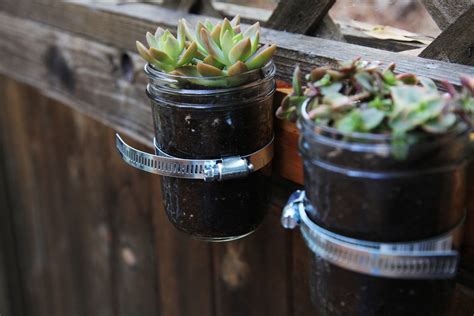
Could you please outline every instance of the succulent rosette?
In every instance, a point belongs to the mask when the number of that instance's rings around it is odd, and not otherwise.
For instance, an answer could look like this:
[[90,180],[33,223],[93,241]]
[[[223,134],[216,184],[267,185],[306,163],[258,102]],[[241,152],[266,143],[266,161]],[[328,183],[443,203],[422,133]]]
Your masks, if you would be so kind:
[[356,59],[351,61],[340,63],[338,67],[319,67],[312,70],[306,77],[307,84],[303,86],[301,70],[296,66],[293,77],[293,93],[285,98],[277,111],[277,117],[294,121],[300,116],[302,106],[305,105],[310,119],[319,124],[336,129],[346,136],[355,133],[387,134],[392,136],[393,152],[395,157],[402,159],[406,156],[409,145],[416,143],[422,136],[448,133],[461,124],[472,126],[474,109],[474,79],[466,76],[461,77],[462,91],[458,92],[451,84],[443,82],[447,93],[440,92],[434,82],[430,79],[407,73],[394,75],[395,63],[383,69],[379,62],[369,62]]
[[[185,19],[181,19],[178,24],[176,37],[168,30],[158,28],[154,35],[150,33],[146,33],[148,48],[140,42],[136,43],[138,52],[148,63],[158,70],[174,75],[195,78],[191,81],[208,86],[212,82],[204,79],[211,77],[231,77],[261,68],[270,61],[276,49],[276,44],[260,45],[260,26],[258,22],[249,27],[245,31],[241,31],[239,15],[230,21],[226,18],[215,24],[208,20],[198,23],[194,26],[190,25]],[[214,81],[214,84],[223,85],[236,84],[237,81],[222,80],[224,81]]]

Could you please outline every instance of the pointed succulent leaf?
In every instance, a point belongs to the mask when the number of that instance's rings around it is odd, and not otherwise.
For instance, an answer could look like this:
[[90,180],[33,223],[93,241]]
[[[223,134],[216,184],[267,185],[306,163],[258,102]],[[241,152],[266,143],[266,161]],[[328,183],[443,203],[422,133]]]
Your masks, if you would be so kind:
[[146,39],[148,44],[150,48],[152,47],[156,48],[160,48],[159,46],[159,42],[155,36],[152,33],[148,32],[146,34]]
[[461,75],[460,77],[461,85],[467,90],[468,90],[471,95],[474,95],[474,77],[470,77],[466,75]]
[[177,33],[177,40],[179,44],[179,48],[181,51],[185,47],[186,35],[185,29],[184,25],[183,20],[180,20],[178,24]]
[[197,50],[197,46],[196,42],[192,42],[188,47],[181,55],[178,60],[177,65],[178,67],[190,63],[194,57],[195,54]]
[[248,28],[246,30],[243,34],[244,37],[249,37],[251,41],[252,47],[252,55],[258,48],[259,41],[260,35],[260,24],[261,23],[257,22]]
[[236,43],[243,39],[243,34],[241,33],[237,33],[239,34],[234,35],[232,38],[233,43]]
[[241,30],[240,25],[235,26],[233,27],[233,31],[236,33],[241,34]]
[[257,22],[255,23],[246,29],[243,33],[243,35],[247,37],[251,37],[256,34],[256,32],[260,30],[260,24],[261,23]]
[[226,32],[227,32],[231,39],[235,34],[231,25],[228,19],[226,18],[224,18],[221,29],[220,36],[220,40],[221,44],[223,42],[223,38]]
[[328,67],[316,67],[318,68],[314,68],[310,73],[309,80],[313,81],[311,82],[317,81],[321,79],[325,76],[328,69]]
[[240,15],[235,15],[233,19],[230,22],[230,24],[234,27],[240,25]]
[[234,46],[230,51],[228,55],[228,59],[231,65],[232,64],[233,64],[239,60],[244,60],[244,57],[248,55],[251,49],[251,44],[250,39],[247,37],[240,41],[236,44]]
[[211,36],[216,44],[219,46],[221,46],[220,41],[220,33],[222,28],[220,23],[214,27],[214,28],[211,33]]
[[303,95],[302,86],[302,74],[299,65],[297,65],[294,70],[292,78],[292,80],[293,94],[297,96],[301,96]]
[[177,58],[180,54],[182,50],[180,50],[180,46],[176,38],[171,34],[172,35],[168,36],[164,43],[164,45],[162,47],[165,52],[171,57],[173,58]]
[[228,63],[227,57],[223,54],[222,50],[217,45],[212,38],[212,37],[208,30],[204,28],[202,28],[200,34],[201,39],[205,48],[209,54],[210,55],[218,61],[222,63],[223,64],[227,65]]
[[195,41],[196,39],[196,30],[184,19],[180,19],[179,21],[182,25],[186,36],[189,41]]
[[204,53],[207,54],[207,51],[204,45],[203,41],[201,37],[201,31],[202,29],[206,29],[204,25],[199,21],[198,20],[195,31],[195,39],[197,43],[199,50]]
[[136,47],[138,52],[144,60],[145,59],[148,63],[152,63],[152,62],[154,59],[149,52],[149,51],[141,42],[137,41],[136,42]]
[[218,76],[222,76],[223,74],[222,70],[211,65],[206,64],[201,62],[200,62],[196,65],[198,73],[205,77],[211,77]]
[[224,66],[226,66],[219,62],[211,56],[210,55],[206,57],[203,60],[204,63],[208,64],[220,69],[224,68]]
[[214,29],[214,25],[210,20],[206,18],[204,24],[204,25],[209,32],[210,32]]
[[230,31],[227,30],[220,39],[221,47],[225,55],[228,55],[234,44]]
[[160,27],[158,27],[154,34],[156,39],[158,39],[162,37],[165,31],[166,30]]
[[227,75],[230,76],[231,76],[246,72],[248,69],[246,65],[241,61],[237,61],[236,63],[231,66],[227,69]]
[[165,52],[160,50],[153,47],[152,46],[149,51],[152,57],[159,61],[159,62],[171,65],[175,64],[174,63],[174,59],[173,59]]
[[245,62],[249,70],[261,68],[262,67],[270,61],[273,55],[276,50],[276,45],[274,44],[268,47],[263,47],[260,49]]
[[260,33],[261,32],[257,31],[254,36],[251,37],[251,48],[250,55],[253,55],[257,50],[259,46],[260,37]]

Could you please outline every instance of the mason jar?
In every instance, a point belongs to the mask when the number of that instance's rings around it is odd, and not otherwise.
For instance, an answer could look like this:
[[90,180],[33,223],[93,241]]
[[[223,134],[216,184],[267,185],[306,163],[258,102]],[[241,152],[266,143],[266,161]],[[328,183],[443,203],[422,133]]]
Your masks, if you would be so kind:
[[[144,69],[149,79],[147,93],[151,101],[155,131],[155,142],[159,150],[170,156],[186,159],[214,159],[249,155],[265,147],[273,141],[273,96],[275,89],[275,66],[271,61],[264,68],[229,77],[212,77],[202,78],[171,75],[157,70],[148,64]],[[161,184],[165,209],[170,221],[180,230],[198,239],[210,241],[227,241],[243,237],[255,231],[265,216],[269,200],[270,188],[271,164],[244,177],[230,180],[206,182],[198,180],[162,177]]]
[[[301,133],[299,149],[303,158],[307,216],[312,222],[334,234],[358,240],[385,243],[415,242],[446,234],[462,224],[465,214],[466,170],[467,161],[471,154],[469,150],[469,128],[461,122],[451,133],[443,135],[427,135],[409,147],[406,159],[394,159],[391,135],[360,133],[345,135],[333,128],[318,124],[309,119],[307,111],[303,107],[302,116],[298,123]],[[400,315],[405,314],[428,315],[444,315],[448,311],[455,283],[454,279],[404,279],[375,276],[348,270],[326,260],[315,253],[312,264],[311,281],[311,295],[320,315]]]

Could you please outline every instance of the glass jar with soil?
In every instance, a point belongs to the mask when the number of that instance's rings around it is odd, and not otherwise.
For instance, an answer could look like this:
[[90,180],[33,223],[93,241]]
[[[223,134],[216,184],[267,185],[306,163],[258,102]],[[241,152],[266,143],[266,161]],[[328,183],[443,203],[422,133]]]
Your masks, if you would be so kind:
[[[271,62],[263,68],[230,77],[219,77],[199,78],[170,75],[159,71],[147,64],[145,71],[149,78],[147,93],[151,101],[155,130],[155,146],[165,154],[182,159],[211,159],[250,155],[273,143],[273,96],[275,89],[274,75],[276,69]],[[180,230],[198,239],[210,241],[227,241],[243,237],[255,231],[265,216],[269,199],[271,164],[265,166],[247,176],[228,180],[207,182],[199,180],[162,177],[161,183],[165,208],[170,221]]]
[[[301,131],[300,149],[304,162],[304,172],[306,199],[306,214],[311,221],[332,233],[359,240],[383,243],[407,243],[433,238],[450,232],[462,223],[465,215],[466,169],[469,152],[469,128],[461,122],[454,131],[446,135],[427,136],[411,146],[405,159],[395,159],[392,154],[392,139],[388,135],[356,133],[345,135],[332,128],[319,125],[311,121],[303,107],[299,127]],[[311,285],[312,297],[320,315],[396,315],[405,314],[428,315],[446,315],[455,283],[453,279],[404,279],[375,276],[347,270],[326,260],[315,254],[312,269]]]

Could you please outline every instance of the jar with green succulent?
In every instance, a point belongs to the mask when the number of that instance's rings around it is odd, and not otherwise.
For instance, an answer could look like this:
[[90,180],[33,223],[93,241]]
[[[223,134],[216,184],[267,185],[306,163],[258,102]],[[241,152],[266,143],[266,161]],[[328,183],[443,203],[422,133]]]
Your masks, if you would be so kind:
[[[465,214],[466,164],[473,157],[470,135],[472,128],[474,108],[474,79],[462,75],[459,89],[445,82],[436,83],[429,79],[406,73],[396,74],[395,64],[384,67],[379,63],[356,59],[333,66],[317,67],[305,76],[306,85],[299,67],[295,69],[293,79],[293,92],[285,98],[277,111],[277,117],[298,122],[301,137],[299,149],[303,159],[305,183],[304,216],[307,220],[304,230],[305,239],[315,253],[313,264],[312,295],[322,315],[373,315],[387,312],[399,314],[442,315],[447,313],[454,283],[456,254],[459,245],[455,236],[459,234]],[[288,223],[295,212],[284,215],[284,223]],[[437,252],[427,253],[436,245]],[[452,261],[442,261],[451,256]],[[432,240],[428,247],[425,240]],[[448,242],[440,246],[448,238]]]
[[[276,44],[260,46],[260,26],[258,21],[241,33],[239,15],[230,21],[226,18],[221,22],[215,24],[208,20],[203,23],[198,22],[194,28],[185,19],[181,19],[178,24],[176,37],[168,30],[158,27],[155,34],[147,33],[146,37],[148,48],[140,42],[136,42],[137,49],[141,56],[151,65],[158,70],[177,76],[182,76],[197,84],[205,86],[231,86],[242,84],[241,78],[236,78],[237,75],[262,68],[270,61],[276,49]],[[220,80],[205,80],[209,77],[227,77]]]
[[[168,217],[177,228],[195,238],[208,241],[226,241],[243,237],[256,230],[266,213],[269,196],[269,180],[271,168],[273,137],[273,123],[272,102],[275,89],[273,55],[276,49],[274,44],[260,44],[261,29],[258,22],[246,28],[240,25],[239,16],[231,20],[225,19],[215,22],[208,20],[192,25],[183,19],[179,21],[175,35],[169,30],[158,28],[155,33],[146,33],[147,46],[137,41],[137,50],[146,62],[145,72],[149,80],[146,93],[150,97],[155,130],[155,148],[157,154],[144,169],[161,175],[162,196]],[[130,156],[134,166],[141,166],[140,154]]]

